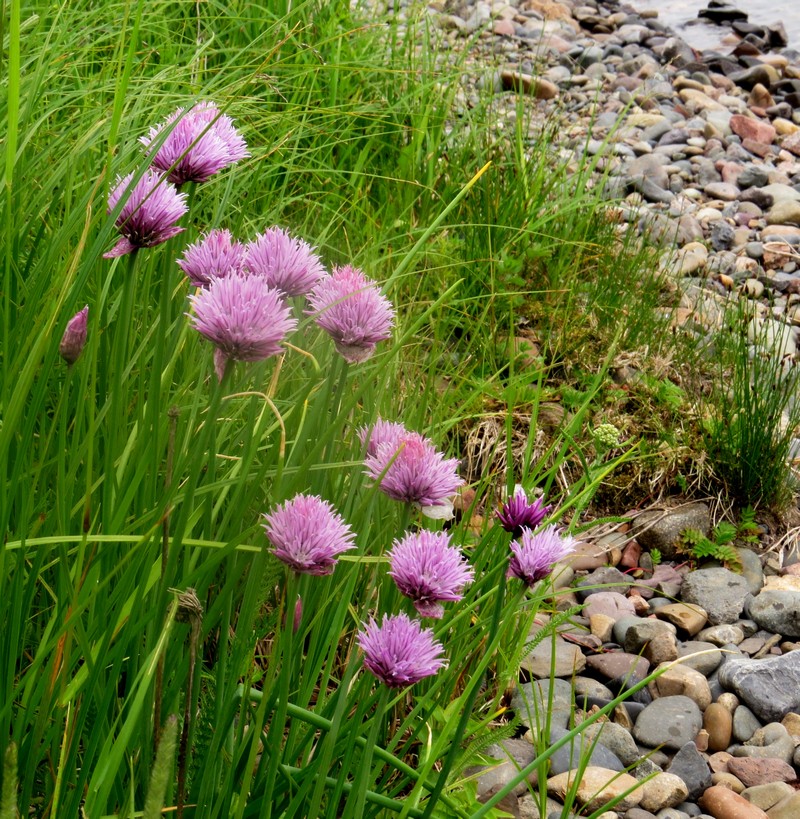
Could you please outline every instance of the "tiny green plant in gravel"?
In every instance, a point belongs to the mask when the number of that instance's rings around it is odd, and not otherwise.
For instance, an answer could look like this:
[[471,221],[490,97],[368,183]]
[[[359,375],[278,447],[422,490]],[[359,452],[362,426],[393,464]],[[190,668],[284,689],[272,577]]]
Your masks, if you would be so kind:
[[792,494],[794,480],[788,461],[791,447],[800,419],[800,403],[796,400],[800,381],[800,371],[782,346],[787,328],[774,320],[757,318],[748,302],[740,301],[727,309],[725,328],[714,336],[714,364],[710,373],[707,362],[700,362],[702,372],[707,373],[709,389],[699,391],[706,451],[715,474],[724,485],[730,497],[740,505],[762,505],[779,512],[785,508]]

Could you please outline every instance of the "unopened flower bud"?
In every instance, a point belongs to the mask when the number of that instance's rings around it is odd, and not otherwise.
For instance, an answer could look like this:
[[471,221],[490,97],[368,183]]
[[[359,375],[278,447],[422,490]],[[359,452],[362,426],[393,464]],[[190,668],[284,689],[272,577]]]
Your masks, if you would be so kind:
[[72,318],[71,318],[66,327],[59,346],[59,352],[63,359],[71,366],[77,361],[85,345],[87,338],[88,304]]

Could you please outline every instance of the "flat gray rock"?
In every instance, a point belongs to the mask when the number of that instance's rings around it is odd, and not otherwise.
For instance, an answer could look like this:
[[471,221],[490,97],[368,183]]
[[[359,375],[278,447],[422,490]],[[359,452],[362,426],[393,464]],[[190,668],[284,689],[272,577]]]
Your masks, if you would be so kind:
[[707,613],[710,625],[729,624],[734,623],[739,617],[743,609],[745,598],[749,593],[748,583],[742,576],[720,567],[703,569],[690,573],[685,579],[681,589],[682,601],[702,606]]
[[698,529],[706,535],[710,529],[710,513],[708,505],[702,502],[694,502],[673,509],[645,511],[634,518],[632,534],[643,548],[650,550],[657,547],[664,559],[673,558],[676,554],[676,549],[681,533],[688,528]]
[[520,685],[515,689],[512,698],[511,707],[519,716],[523,725],[537,731],[537,725],[543,726],[549,709],[550,726],[566,727],[573,712],[571,683],[561,679],[554,679],[552,683],[548,680],[540,680]]
[[748,598],[746,602],[746,609],[748,616],[756,622],[759,626],[767,631],[787,637],[795,638],[800,637],[800,592],[795,591],[764,589],[757,596]]
[[637,741],[650,748],[662,746],[676,750],[693,741],[702,726],[702,714],[696,703],[687,696],[676,695],[656,699],[641,712],[634,727],[634,736]]
[[735,694],[763,723],[780,722],[787,713],[800,710],[800,651],[793,651],[781,656],[760,660],[745,658],[730,658],[723,663],[718,673],[720,683]]
[[[622,771],[625,766],[621,760],[609,749],[599,742],[593,745],[592,740],[588,737],[578,734],[568,743],[556,751],[550,758],[551,765],[549,775],[556,775],[576,768],[582,761],[589,765],[600,767],[615,771]],[[567,729],[553,726],[550,732],[550,745],[563,738],[568,733]]]

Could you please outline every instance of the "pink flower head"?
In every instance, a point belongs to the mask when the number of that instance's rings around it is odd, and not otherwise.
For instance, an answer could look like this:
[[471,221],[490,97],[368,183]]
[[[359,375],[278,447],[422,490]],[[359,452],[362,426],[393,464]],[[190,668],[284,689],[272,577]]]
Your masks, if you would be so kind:
[[450,546],[450,536],[445,532],[437,533],[425,530],[409,534],[403,538],[395,541],[388,555],[391,567],[389,575],[393,577],[398,588],[406,597],[410,598],[419,614],[424,617],[442,618],[444,611],[441,601],[457,601],[463,598],[462,589],[474,579],[474,573],[457,547]]
[[326,275],[322,262],[309,244],[302,240],[293,237],[285,231],[277,227],[271,227],[266,230],[256,239],[246,245],[245,265],[251,274],[263,277],[269,285],[283,292],[289,297],[305,295]]
[[517,485],[513,494],[497,513],[498,520],[503,528],[517,538],[521,535],[524,528],[533,530],[539,525],[549,512],[551,507],[544,505],[541,498],[536,498],[533,502],[529,502],[523,487]]
[[394,317],[394,311],[390,302],[380,291],[376,283],[365,276],[363,272],[350,266],[333,268],[332,274],[320,280],[310,293],[309,300],[315,322],[331,336],[338,352],[350,363],[363,362],[372,355],[378,342],[390,338]]
[[521,541],[513,541],[510,545],[511,553],[507,577],[517,577],[530,586],[549,575],[554,564],[574,551],[576,541],[570,536],[561,537],[555,525],[551,525],[534,534],[530,529],[523,529]]
[[376,678],[391,688],[403,688],[414,684],[425,677],[436,674],[447,663],[442,659],[443,647],[435,638],[432,630],[423,628],[417,621],[410,620],[406,614],[401,613],[395,616],[384,615],[380,626],[372,619],[357,636],[357,641],[364,654],[364,665]]
[[278,291],[270,288],[259,278],[232,274],[224,278],[214,279],[208,287],[189,296],[194,309],[193,327],[216,345],[215,364],[220,381],[228,360],[257,361],[279,354],[282,350],[281,344],[288,333],[296,327],[297,321],[290,316],[290,310]]
[[118,180],[108,199],[108,213],[112,213],[121,199],[127,196],[115,223],[122,236],[112,250],[104,254],[104,258],[112,258],[128,254],[140,248],[151,247],[162,243],[184,230],[174,224],[188,211],[185,194],[178,193],[175,187],[151,170],[147,170],[130,190],[134,176],[133,172]]
[[366,454],[372,456],[376,455],[378,446],[382,444],[392,445],[396,450],[400,444],[402,437],[409,432],[402,423],[386,421],[378,417],[373,426],[360,429],[358,434],[362,444],[366,446]]
[[241,272],[245,249],[240,242],[234,240],[230,232],[225,229],[213,229],[194,243],[187,246],[184,250],[184,257],[176,261],[189,279],[191,284],[197,287],[206,287],[213,279],[223,278],[232,273]]
[[275,556],[297,572],[312,575],[326,575],[332,573],[338,554],[353,548],[355,536],[349,526],[336,512],[331,504],[317,496],[300,494],[285,502],[270,514],[264,516],[266,521],[264,525],[267,536],[274,548]]
[[85,345],[87,339],[88,305],[87,305],[68,321],[59,346],[59,352],[62,358],[71,366],[77,361]]
[[447,519],[453,516],[452,497],[463,482],[456,472],[458,459],[445,459],[443,454],[437,451],[431,441],[416,432],[407,432],[395,441],[379,443],[372,454],[367,454],[365,461],[366,472],[372,478],[380,481],[379,488],[387,495],[393,499],[410,503],[420,508],[426,516],[439,519]]
[[151,128],[148,135],[140,138],[140,142],[147,148],[158,139],[165,129],[169,130],[152,159],[152,166],[164,173],[168,173],[169,180],[178,186],[188,182],[204,182],[221,170],[250,155],[245,142],[234,126],[231,117],[221,114],[213,102],[200,102],[188,110],[179,108],[162,123]]

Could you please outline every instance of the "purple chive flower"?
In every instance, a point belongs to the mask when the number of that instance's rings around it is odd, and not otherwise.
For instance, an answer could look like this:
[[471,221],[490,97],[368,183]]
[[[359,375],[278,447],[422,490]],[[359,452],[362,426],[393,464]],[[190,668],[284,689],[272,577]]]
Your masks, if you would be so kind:
[[402,423],[386,421],[379,417],[371,427],[364,427],[357,432],[362,443],[366,448],[366,454],[372,456],[376,455],[379,444],[389,444],[398,447],[403,436],[409,433]]
[[187,246],[184,250],[184,257],[176,261],[189,279],[191,284],[197,287],[207,287],[215,278],[223,278],[232,273],[241,272],[245,250],[244,246],[233,238],[228,229],[213,229],[194,243]]
[[524,528],[533,530],[544,520],[551,507],[543,504],[542,498],[536,498],[533,502],[529,502],[523,487],[516,485],[513,496],[511,496],[496,514],[498,520],[503,528],[512,534],[514,538],[520,537]]
[[511,553],[507,577],[517,577],[530,586],[550,575],[554,564],[574,551],[576,541],[570,536],[560,536],[555,525],[549,525],[536,534],[529,529],[524,529],[520,541],[513,541],[510,545]]
[[348,524],[338,515],[331,504],[317,496],[300,494],[284,503],[273,512],[264,516],[266,521],[264,525],[267,536],[274,548],[274,555],[296,572],[319,576],[332,573],[338,554],[353,548],[355,536]]
[[425,529],[415,533],[409,533],[404,538],[395,541],[388,555],[391,567],[390,574],[401,592],[412,601],[419,614],[424,617],[441,618],[445,610],[439,601],[457,601],[463,598],[462,589],[474,579],[474,571],[468,564],[459,549],[451,545],[449,535],[445,532],[434,533]]
[[59,352],[62,358],[71,366],[77,361],[85,345],[87,339],[88,305],[87,305],[70,319],[66,327],[59,345]]
[[250,155],[245,142],[236,129],[230,117],[220,113],[214,102],[200,102],[188,110],[179,108],[162,123],[151,128],[148,135],[140,138],[140,142],[148,149],[165,129],[169,129],[152,160],[153,167],[168,175],[169,181],[180,187],[187,182],[204,182],[221,170]]
[[443,454],[437,451],[431,441],[416,432],[407,432],[397,440],[379,443],[372,454],[368,454],[364,461],[367,474],[375,480],[380,480],[379,488],[387,495],[393,499],[410,503],[421,509],[426,516],[438,519],[448,519],[453,516],[452,497],[463,482],[456,472],[458,459],[445,459]]
[[378,342],[390,338],[394,317],[394,311],[390,302],[380,291],[376,283],[365,276],[363,272],[350,266],[333,268],[332,274],[320,280],[309,295],[309,300],[316,323],[331,336],[338,352],[350,363],[363,362],[372,355]]
[[[175,187],[151,170],[147,170],[127,196],[115,223],[122,236],[112,250],[104,254],[104,258],[112,258],[131,253],[140,248],[151,247],[166,241],[185,229],[174,224],[188,211],[185,194],[178,193]],[[112,213],[119,202],[129,191],[134,177],[132,173],[118,180],[108,199],[108,213]]]
[[216,345],[215,364],[220,381],[229,360],[258,361],[279,354],[282,350],[281,343],[287,334],[295,328],[297,323],[278,291],[270,288],[259,278],[234,274],[213,280],[208,287],[189,297],[194,309],[193,326]]
[[287,297],[306,295],[326,274],[320,259],[309,244],[302,240],[293,237],[281,228],[271,227],[266,230],[257,238],[246,245],[245,265],[249,272],[265,279],[269,285],[285,293]]
[[417,621],[410,620],[406,614],[401,613],[395,616],[384,615],[380,626],[372,619],[357,636],[357,641],[364,654],[364,666],[379,680],[391,688],[403,688],[414,684],[425,677],[436,674],[447,663],[442,659],[443,647],[435,638],[432,630],[421,627]]

